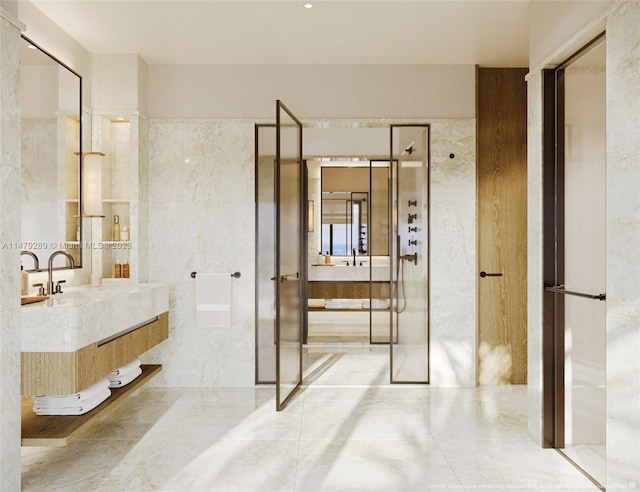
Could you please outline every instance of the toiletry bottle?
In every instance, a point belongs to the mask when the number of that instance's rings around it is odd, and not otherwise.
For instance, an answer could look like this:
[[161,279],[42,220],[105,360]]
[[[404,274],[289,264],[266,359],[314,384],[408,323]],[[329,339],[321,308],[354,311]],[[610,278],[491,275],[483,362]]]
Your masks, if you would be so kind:
[[21,295],[24,296],[28,294],[28,276],[27,272],[23,269],[23,265],[21,265]]
[[123,225],[121,229],[121,240],[124,241],[129,241],[129,231],[127,226],[125,225]]
[[120,241],[121,239],[121,232],[120,227],[119,216],[118,215],[114,215],[114,220],[112,228],[112,240],[115,241]]
[[325,264],[330,264],[331,262],[331,258],[328,252],[328,250],[325,254],[324,261]]
[[129,262],[125,260],[121,267],[122,273],[122,278],[130,278],[130,268],[128,263]]
[[114,268],[114,278],[122,278],[122,266],[117,259]]

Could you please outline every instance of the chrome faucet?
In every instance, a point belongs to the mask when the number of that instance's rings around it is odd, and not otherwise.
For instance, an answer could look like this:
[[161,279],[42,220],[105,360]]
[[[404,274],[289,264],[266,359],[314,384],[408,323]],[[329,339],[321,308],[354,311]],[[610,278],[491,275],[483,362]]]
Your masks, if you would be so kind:
[[36,254],[28,250],[22,250],[20,254],[21,256],[26,255],[30,256],[33,258],[34,264],[34,270],[39,270],[39,260]]
[[62,250],[58,250],[53,252],[50,256],[48,260],[48,278],[46,295],[52,295],[57,294],[59,290],[54,285],[52,276],[53,264],[53,259],[59,255],[63,255],[67,257],[71,268],[74,268],[75,266],[73,257],[68,253]]

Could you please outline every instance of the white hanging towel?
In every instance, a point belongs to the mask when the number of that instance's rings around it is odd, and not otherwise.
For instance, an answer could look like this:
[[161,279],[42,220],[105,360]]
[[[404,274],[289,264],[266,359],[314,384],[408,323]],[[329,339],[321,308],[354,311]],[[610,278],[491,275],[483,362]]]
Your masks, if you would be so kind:
[[196,326],[206,328],[226,328],[230,326],[231,322],[231,282],[232,276],[228,273],[198,273],[196,276]]

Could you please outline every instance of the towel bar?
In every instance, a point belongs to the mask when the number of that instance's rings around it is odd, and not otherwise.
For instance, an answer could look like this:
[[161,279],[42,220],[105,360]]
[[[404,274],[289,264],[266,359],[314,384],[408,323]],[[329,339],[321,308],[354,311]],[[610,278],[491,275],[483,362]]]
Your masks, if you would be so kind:
[[[241,277],[241,273],[238,271],[237,271],[229,275],[234,278],[239,278]],[[191,271],[190,277],[195,279],[197,275],[197,272],[193,271],[192,273]]]

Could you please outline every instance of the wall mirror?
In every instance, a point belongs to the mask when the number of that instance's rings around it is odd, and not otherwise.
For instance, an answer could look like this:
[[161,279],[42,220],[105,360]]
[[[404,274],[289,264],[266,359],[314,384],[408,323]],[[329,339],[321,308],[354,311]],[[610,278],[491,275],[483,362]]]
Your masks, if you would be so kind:
[[352,255],[354,250],[359,255],[387,256],[389,252],[389,172],[388,161],[371,161],[371,169],[367,160],[358,165],[347,167],[323,166],[321,170],[321,239],[322,251],[335,256]]
[[[64,250],[73,257],[75,269],[81,267],[82,251],[82,222],[80,216],[80,164],[82,127],[81,122],[81,77],[67,66],[32,42],[24,36],[21,41],[21,162],[22,175],[21,194],[21,250],[28,250],[35,254],[40,262],[23,255],[22,264],[26,271],[46,270],[49,256],[56,250]],[[69,262],[61,254],[54,259],[54,268],[70,268]]]
[[322,192],[322,250],[332,255],[349,255],[355,250],[358,255],[367,255],[369,250],[368,231],[368,196],[369,192]]

